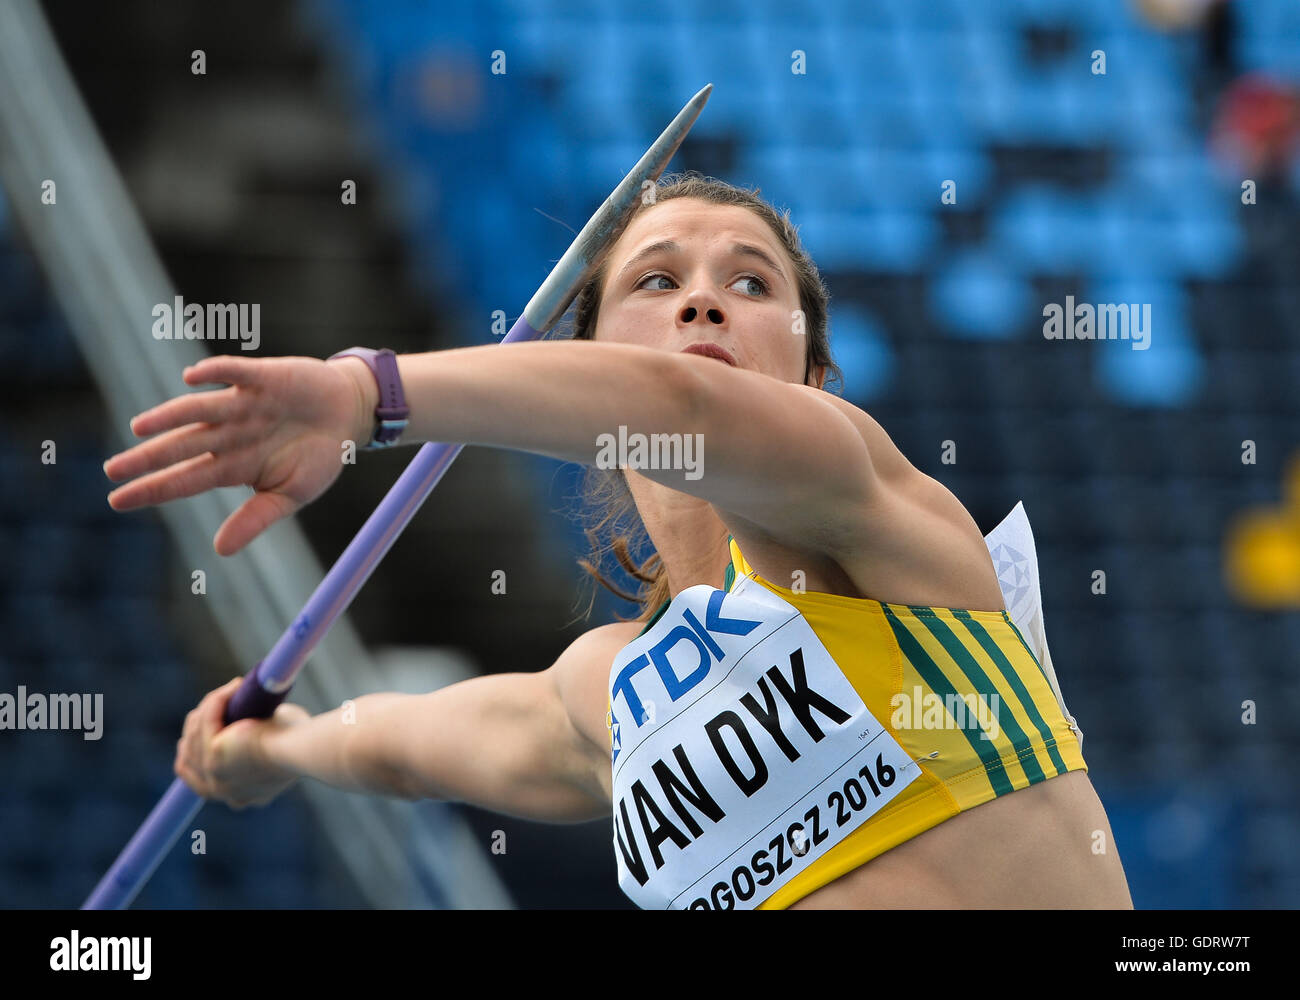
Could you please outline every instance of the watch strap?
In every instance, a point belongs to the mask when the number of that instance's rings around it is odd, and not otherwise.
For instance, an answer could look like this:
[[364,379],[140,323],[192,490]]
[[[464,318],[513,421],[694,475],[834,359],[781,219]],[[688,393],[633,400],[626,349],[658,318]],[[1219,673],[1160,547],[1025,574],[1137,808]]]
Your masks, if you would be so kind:
[[401,381],[395,352],[386,348],[378,350],[362,347],[353,347],[332,355],[328,360],[350,356],[359,358],[367,364],[376,380],[379,392],[379,400],[375,410],[376,426],[371,439],[365,447],[369,450],[396,445],[409,422],[409,411]]

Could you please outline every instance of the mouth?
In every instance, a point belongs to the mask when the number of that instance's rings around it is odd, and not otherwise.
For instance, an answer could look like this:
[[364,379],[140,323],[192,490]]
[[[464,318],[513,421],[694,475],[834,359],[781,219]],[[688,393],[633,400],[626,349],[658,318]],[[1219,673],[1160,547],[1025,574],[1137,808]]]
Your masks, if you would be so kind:
[[715,358],[728,364],[733,367],[737,366],[736,359],[727,351],[714,343],[697,343],[684,348],[682,352]]

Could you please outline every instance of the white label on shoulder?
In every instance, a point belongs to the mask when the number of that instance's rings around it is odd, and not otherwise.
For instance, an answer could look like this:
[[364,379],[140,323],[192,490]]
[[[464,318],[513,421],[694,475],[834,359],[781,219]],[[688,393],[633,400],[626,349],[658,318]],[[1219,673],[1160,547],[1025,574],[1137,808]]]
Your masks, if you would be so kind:
[[1023,501],[1019,501],[1006,518],[985,537],[1003,594],[1007,612],[1038,660],[1048,678],[1064,717],[1069,719],[1081,749],[1083,734],[1067,707],[1053,666],[1046,638],[1035,543]]
[[641,908],[754,908],[882,808],[921,772],[868,709],[804,618],[791,604],[752,581],[742,581],[731,594],[702,585],[680,592],[656,624],[622,650],[611,667],[610,688],[615,739],[612,752],[615,852],[621,888]]

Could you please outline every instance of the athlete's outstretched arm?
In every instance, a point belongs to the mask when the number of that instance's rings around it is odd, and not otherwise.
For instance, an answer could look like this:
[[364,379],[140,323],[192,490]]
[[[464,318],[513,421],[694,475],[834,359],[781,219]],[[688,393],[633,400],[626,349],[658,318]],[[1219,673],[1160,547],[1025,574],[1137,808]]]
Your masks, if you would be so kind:
[[606,625],[579,636],[547,671],[479,676],[425,694],[375,693],[356,698],[352,705],[310,717],[301,707],[285,703],[271,720],[240,720],[223,729],[222,714],[240,679],[211,692],[188,717],[177,750],[175,772],[200,794],[240,808],[269,802],[301,777],[311,778],[345,790],[405,798],[461,801],[506,814],[548,822],[578,822],[609,816],[610,753],[604,722],[606,682],[610,663],[627,638],[626,625]]
[[[636,467],[639,473],[676,490],[700,497],[772,537],[806,550],[840,553],[859,548],[868,529],[886,534],[920,476],[870,416],[836,396],[710,359],[634,345],[583,341],[554,341],[472,347],[400,356],[398,364],[412,416],[403,443],[441,441],[519,449],[592,466],[601,456],[602,440],[634,440],[631,435],[680,435],[701,447],[679,468]],[[217,486],[250,484],[256,491],[223,525],[213,542],[220,555],[234,554],[273,523],[317,498],[340,474],[340,442],[369,440],[378,390],[371,372],[360,359],[254,358],[221,354],[204,359],[183,373],[189,386],[225,382],[231,388],[180,395],[135,417],[131,428],[150,439],[108,460],[104,471],[113,480],[130,480],[109,495],[115,509],[126,510],[192,495]]]
[[[732,368],[716,360],[633,345],[582,341],[555,341],[466,348],[400,356],[399,367],[412,414],[404,441],[437,440],[511,448],[594,465],[601,436],[670,434],[697,435],[702,447],[700,468],[636,469],[640,474],[743,518],[773,537],[830,552],[844,551],[852,532],[861,532],[886,485],[915,471],[875,422],[851,404],[811,387],[787,383],[755,371]],[[374,381],[360,361],[353,362],[370,401],[378,397]]]

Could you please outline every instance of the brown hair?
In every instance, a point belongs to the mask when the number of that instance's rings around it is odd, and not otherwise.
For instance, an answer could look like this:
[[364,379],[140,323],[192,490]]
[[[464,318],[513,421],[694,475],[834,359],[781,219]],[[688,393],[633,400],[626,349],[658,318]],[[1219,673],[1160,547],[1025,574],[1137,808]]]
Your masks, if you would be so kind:
[[[588,465],[583,491],[588,521],[584,528],[591,552],[578,563],[590,578],[623,600],[642,605],[636,621],[647,621],[670,594],[666,570],[657,551],[637,566],[632,551],[649,541],[621,469],[606,470]],[[809,346],[805,370],[805,383],[818,365],[825,368],[823,387],[833,382],[842,387],[842,372],[830,354],[828,322],[829,293],[814,262],[801,245],[796,226],[790,221],[788,208],[779,212],[759,196],[760,188],[745,189],[693,171],[661,177],[651,198],[643,196],[641,204],[612,236],[607,246],[611,249],[640,210],[676,198],[697,198],[713,204],[741,206],[752,211],[767,224],[789,256],[796,278]],[[568,338],[593,340],[609,263],[608,250],[577,296]],[[612,551],[622,569],[641,584],[633,595],[611,582],[601,570],[606,554]],[[587,607],[578,617],[589,614],[595,598],[594,586]]]

